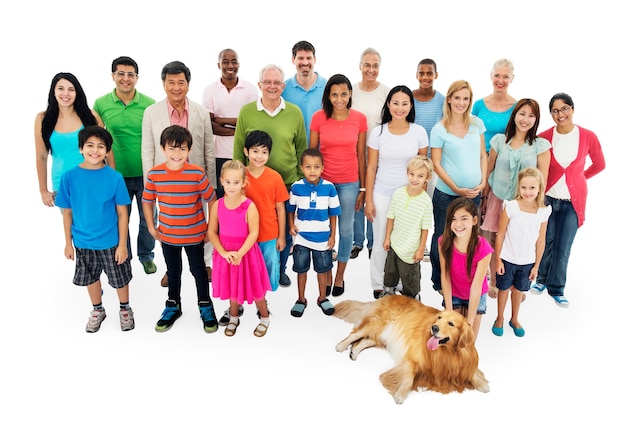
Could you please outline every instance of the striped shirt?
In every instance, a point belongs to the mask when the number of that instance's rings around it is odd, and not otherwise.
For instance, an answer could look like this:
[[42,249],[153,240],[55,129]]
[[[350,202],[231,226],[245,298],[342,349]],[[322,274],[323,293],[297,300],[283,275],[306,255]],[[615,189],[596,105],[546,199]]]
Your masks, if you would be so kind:
[[187,163],[179,170],[171,170],[163,163],[151,169],[148,173],[143,194],[143,202],[155,204],[158,199],[158,229],[162,242],[172,245],[179,246],[193,245],[203,242],[207,231],[207,224],[202,205],[202,199],[208,202],[214,199],[215,195],[214,190],[201,167]]
[[314,250],[322,251],[328,249],[328,240],[330,236],[330,226],[329,217],[337,216],[341,213],[338,195],[335,186],[330,182],[320,178],[318,184],[314,185],[303,179],[293,183],[287,208],[287,212],[294,213],[294,224],[298,231],[293,243],[307,247]]
[[393,228],[390,236],[391,247],[398,257],[407,264],[415,264],[413,256],[419,247],[421,239],[422,230],[427,230],[432,229],[433,221],[433,207],[431,199],[427,192],[423,190],[418,196],[409,196],[405,185],[394,191],[388,210],[387,218],[394,220]]

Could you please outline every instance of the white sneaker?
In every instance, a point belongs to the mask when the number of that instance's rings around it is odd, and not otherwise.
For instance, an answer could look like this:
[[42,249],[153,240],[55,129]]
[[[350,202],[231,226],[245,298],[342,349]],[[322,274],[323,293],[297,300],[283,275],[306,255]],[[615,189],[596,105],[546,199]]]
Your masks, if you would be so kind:
[[91,310],[90,315],[88,322],[86,326],[86,332],[93,333],[97,332],[100,328],[102,322],[106,317],[106,313],[104,309],[100,310]]

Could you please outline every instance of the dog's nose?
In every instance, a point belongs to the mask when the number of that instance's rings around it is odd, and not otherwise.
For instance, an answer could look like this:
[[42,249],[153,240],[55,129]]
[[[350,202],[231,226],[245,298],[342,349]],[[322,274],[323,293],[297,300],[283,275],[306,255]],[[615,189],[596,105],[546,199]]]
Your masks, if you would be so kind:
[[431,328],[431,330],[434,336],[435,335],[439,332],[439,327],[437,325],[433,325]]

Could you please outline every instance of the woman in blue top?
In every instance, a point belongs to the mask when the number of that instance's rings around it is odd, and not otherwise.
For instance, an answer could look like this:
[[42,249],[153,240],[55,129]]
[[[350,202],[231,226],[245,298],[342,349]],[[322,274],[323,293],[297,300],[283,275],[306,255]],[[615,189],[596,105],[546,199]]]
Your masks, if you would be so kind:
[[[47,109],[36,116],[34,132],[36,147],[36,165],[40,192],[42,200],[45,206],[53,207],[55,194],[59,187],[61,175],[83,161],[78,144],[78,133],[84,127],[94,125],[105,127],[99,115],[90,109],[83,89],[76,77],[70,73],[58,73],[53,78],[50,86]],[[49,155],[52,155],[51,177],[52,181],[52,191],[49,190],[47,172]],[[113,155],[111,151],[107,155],[107,163],[114,168]]]
[[481,194],[487,182],[487,169],[488,159],[485,147],[485,127],[482,121],[470,113],[473,95],[469,82],[462,80],[451,83],[447,93],[443,117],[432,129],[430,139],[431,156],[435,170],[439,178],[433,193],[433,208],[434,230],[431,242],[431,256],[433,289],[441,292],[441,272],[438,248],[438,239],[444,231],[447,207],[455,198],[462,197],[472,199],[479,207]]
[[508,88],[514,77],[514,64],[509,60],[504,58],[496,61],[494,64],[490,75],[493,87],[493,93],[482,99],[477,100],[472,109],[472,114],[476,116],[482,120],[486,129],[485,134],[486,150],[489,154],[491,140],[495,134],[504,132],[515,105],[516,101],[512,96],[508,94]]

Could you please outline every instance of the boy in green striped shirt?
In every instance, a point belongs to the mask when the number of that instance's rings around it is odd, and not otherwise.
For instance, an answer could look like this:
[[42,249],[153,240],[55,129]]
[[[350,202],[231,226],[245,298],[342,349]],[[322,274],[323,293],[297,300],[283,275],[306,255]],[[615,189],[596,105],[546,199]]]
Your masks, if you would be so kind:
[[[432,176],[433,170],[433,165],[430,159],[424,156],[416,156],[409,161],[407,168],[408,184],[394,191],[388,211],[385,238],[383,242],[383,248],[388,252],[384,269],[384,295],[394,295],[398,289],[403,295],[420,300],[420,285],[421,277],[420,262],[424,257],[429,229],[433,227],[433,211],[432,200],[426,191],[427,185]],[[402,285],[398,287],[401,279]]]

